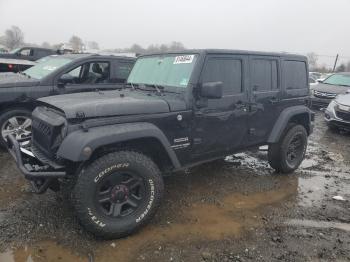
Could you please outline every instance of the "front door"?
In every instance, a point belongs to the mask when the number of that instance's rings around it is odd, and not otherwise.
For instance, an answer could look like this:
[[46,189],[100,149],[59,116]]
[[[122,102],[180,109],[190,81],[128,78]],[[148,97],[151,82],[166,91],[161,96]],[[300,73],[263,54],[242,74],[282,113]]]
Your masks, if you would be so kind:
[[281,90],[280,61],[278,57],[250,56],[249,62],[250,74],[250,104],[249,109],[250,119],[248,124],[249,128],[249,135],[248,144],[253,145],[263,143],[265,142],[281,110]]
[[101,90],[108,90],[115,89],[119,87],[117,83],[112,83],[110,77],[110,61],[93,61],[91,62],[86,62],[62,74],[60,78],[62,78],[69,75],[68,81],[66,81],[63,85],[59,83],[64,81],[59,79],[57,85],[56,92],[60,94],[70,93],[74,93],[90,91]]
[[206,59],[200,80],[199,86],[204,83],[209,82],[223,82],[223,97],[219,99],[209,99],[198,96],[195,102],[195,118],[193,130],[193,158],[197,160],[202,160],[222,155],[235,149],[239,148],[247,132],[247,113],[248,94],[246,89],[245,78],[247,62],[245,56],[227,55],[208,55]]

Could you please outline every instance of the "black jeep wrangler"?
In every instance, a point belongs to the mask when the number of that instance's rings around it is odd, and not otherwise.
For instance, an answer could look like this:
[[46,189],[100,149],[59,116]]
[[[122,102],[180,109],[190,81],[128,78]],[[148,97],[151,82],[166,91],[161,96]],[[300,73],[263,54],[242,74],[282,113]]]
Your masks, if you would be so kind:
[[306,57],[297,55],[225,50],[193,50],[180,53],[154,54],[140,57],[131,72],[123,90],[64,95],[40,99],[42,105],[36,108],[33,114],[32,150],[23,149],[11,134],[8,138],[8,146],[20,170],[32,184],[38,193],[42,193],[48,188],[67,191],[82,224],[87,230],[105,238],[114,238],[128,235],[147,223],[155,212],[161,201],[163,190],[163,175],[208,161],[223,158],[227,155],[257,146],[268,145],[268,160],[273,169],[281,173],[289,173],[297,169],[304,158],[308,136],[312,131],[313,114],[307,106],[309,102],[308,65]]

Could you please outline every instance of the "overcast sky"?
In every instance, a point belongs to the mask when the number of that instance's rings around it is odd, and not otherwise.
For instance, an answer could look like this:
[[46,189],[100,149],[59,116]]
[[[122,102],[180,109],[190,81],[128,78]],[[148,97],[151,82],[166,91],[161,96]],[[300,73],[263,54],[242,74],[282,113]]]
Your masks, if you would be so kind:
[[[40,44],[45,41],[52,43],[67,42],[74,33],[86,41],[96,40],[102,48],[122,48],[137,43],[145,47],[152,43],[157,44],[180,41],[188,48],[220,48],[293,52],[302,53],[313,51],[322,55],[334,55],[338,53],[350,59],[350,36],[349,32],[350,20],[350,0],[197,0],[109,0],[0,0],[0,35],[13,24],[19,26],[25,34],[25,41]],[[325,56],[319,58],[328,63]]]

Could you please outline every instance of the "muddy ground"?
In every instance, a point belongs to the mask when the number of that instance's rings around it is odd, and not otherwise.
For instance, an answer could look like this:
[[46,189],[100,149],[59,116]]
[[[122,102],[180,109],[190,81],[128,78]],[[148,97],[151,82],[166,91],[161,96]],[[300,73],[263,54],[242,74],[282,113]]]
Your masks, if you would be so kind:
[[[98,240],[83,230],[72,215],[72,210],[52,192],[42,195],[34,195],[15,167],[7,152],[0,152],[0,262],[75,261],[350,261],[350,135],[345,133],[335,133],[328,130],[323,122],[322,115],[317,113],[315,131],[310,140],[306,159],[298,171],[289,176],[275,174],[266,161],[266,152],[260,151],[228,157],[225,162],[221,161],[203,165],[165,179],[166,189],[165,198],[162,206],[150,225],[130,237],[113,241]],[[342,196],[346,201],[334,200],[333,196]]]

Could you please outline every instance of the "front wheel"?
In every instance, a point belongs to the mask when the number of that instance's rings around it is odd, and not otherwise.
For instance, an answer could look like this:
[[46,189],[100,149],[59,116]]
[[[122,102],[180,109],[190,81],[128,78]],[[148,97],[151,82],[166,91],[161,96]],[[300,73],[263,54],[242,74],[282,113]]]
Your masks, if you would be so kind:
[[78,217],[81,223],[87,230],[100,237],[108,239],[114,238],[118,238],[129,235],[147,223],[152,217],[160,204],[164,188],[162,176],[156,164],[149,158],[141,153],[130,151],[120,151],[115,153],[111,153],[96,160],[80,173],[73,190],[73,203]]
[[285,173],[291,173],[299,167],[303,160],[306,152],[307,144],[307,132],[305,128],[301,125],[291,125],[284,133],[280,139],[281,140],[277,143],[269,145],[268,155],[268,159],[270,166],[278,172]]
[[19,108],[15,108],[5,112],[1,114],[0,119],[0,126],[1,130],[0,143],[1,146],[6,146],[6,139],[8,135],[13,135],[17,140],[26,139],[30,139],[31,135],[31,127],[32,123],[31,116],[31,111],[25,109]]

